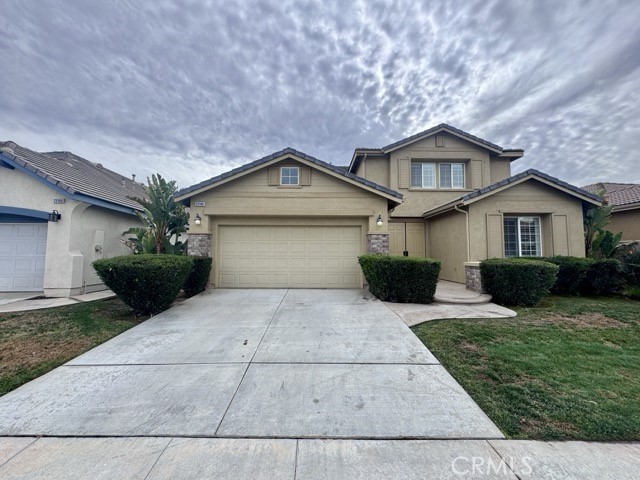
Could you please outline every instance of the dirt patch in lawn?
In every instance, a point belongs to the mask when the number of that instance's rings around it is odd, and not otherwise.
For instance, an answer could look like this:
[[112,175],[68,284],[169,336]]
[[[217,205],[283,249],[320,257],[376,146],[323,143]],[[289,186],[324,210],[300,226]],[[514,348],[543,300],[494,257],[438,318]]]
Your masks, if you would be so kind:
[[59,360],[70,359],[93,346],[95,340],[88,338],[77,338],[54,340],[47,338],[33,338],[25,337],[6,342],[0,342],[0,370],[5,371],[10,371],[19,367],[32,367],[44,362]]
[[627,328],[631,325],[606,316],[600,313],[592,312],[587,312],[574,316],[565,316],[557,314],[548,314],[539,319],[531,321],[532,324],[541,325],[550,323],[565,326],[581,328]]

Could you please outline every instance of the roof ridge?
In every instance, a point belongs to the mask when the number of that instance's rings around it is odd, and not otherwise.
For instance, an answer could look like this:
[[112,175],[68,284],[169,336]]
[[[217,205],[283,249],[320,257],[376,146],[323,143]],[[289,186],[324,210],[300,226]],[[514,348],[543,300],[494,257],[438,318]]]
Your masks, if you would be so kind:
[[283,149],[272,153],[256,160],[247,163],[228,171],[198,183],[182,189],[176,192],[173,196],[178,197],[228,178],[241,172],[262,164],[279,157],[288,154],[292,154],[316,164],[343,176],[397,198],[403,198],[402,194],[392,189],[388,188],[344,170],[335,165],[324,161],[291,147],[286,147]]

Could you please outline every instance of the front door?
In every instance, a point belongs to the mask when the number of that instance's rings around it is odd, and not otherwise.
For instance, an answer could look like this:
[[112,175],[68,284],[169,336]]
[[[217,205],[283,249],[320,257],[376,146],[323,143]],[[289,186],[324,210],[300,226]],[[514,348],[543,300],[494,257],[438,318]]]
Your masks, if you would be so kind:
[[425,223],[396,222],[389,222],[389,255],[399,255],[425,257]]

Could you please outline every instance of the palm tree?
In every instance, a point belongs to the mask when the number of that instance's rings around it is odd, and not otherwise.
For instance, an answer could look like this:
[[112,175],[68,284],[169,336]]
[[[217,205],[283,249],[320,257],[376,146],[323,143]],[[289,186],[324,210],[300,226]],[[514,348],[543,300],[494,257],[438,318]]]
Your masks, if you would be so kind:
[[145,227],[133,227],[123,234],[136,234],[125,243],[137,253],[176,254],[185,254],[185,244],[179,241],[180,235],[186,232],[189,219],[189,214],[183,205],[175,202],[173,196],[177,189],[176,181],[166,181],[161,175],[157,174],[147,179],[148,186],[142,185],[147,197],[128,197],[139,203],[143,208],[143,212],[135,212]]

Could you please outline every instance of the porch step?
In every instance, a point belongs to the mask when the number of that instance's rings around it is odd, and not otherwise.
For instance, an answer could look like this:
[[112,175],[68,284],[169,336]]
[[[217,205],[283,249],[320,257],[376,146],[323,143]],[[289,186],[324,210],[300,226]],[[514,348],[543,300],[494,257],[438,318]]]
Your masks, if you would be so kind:
[[434,301],[439,303],[450,304],[483,304],[491,302],[492,297],[488,294],[481,294],[466,289],[465,285],[448,281],[440,280],[437,286]]

